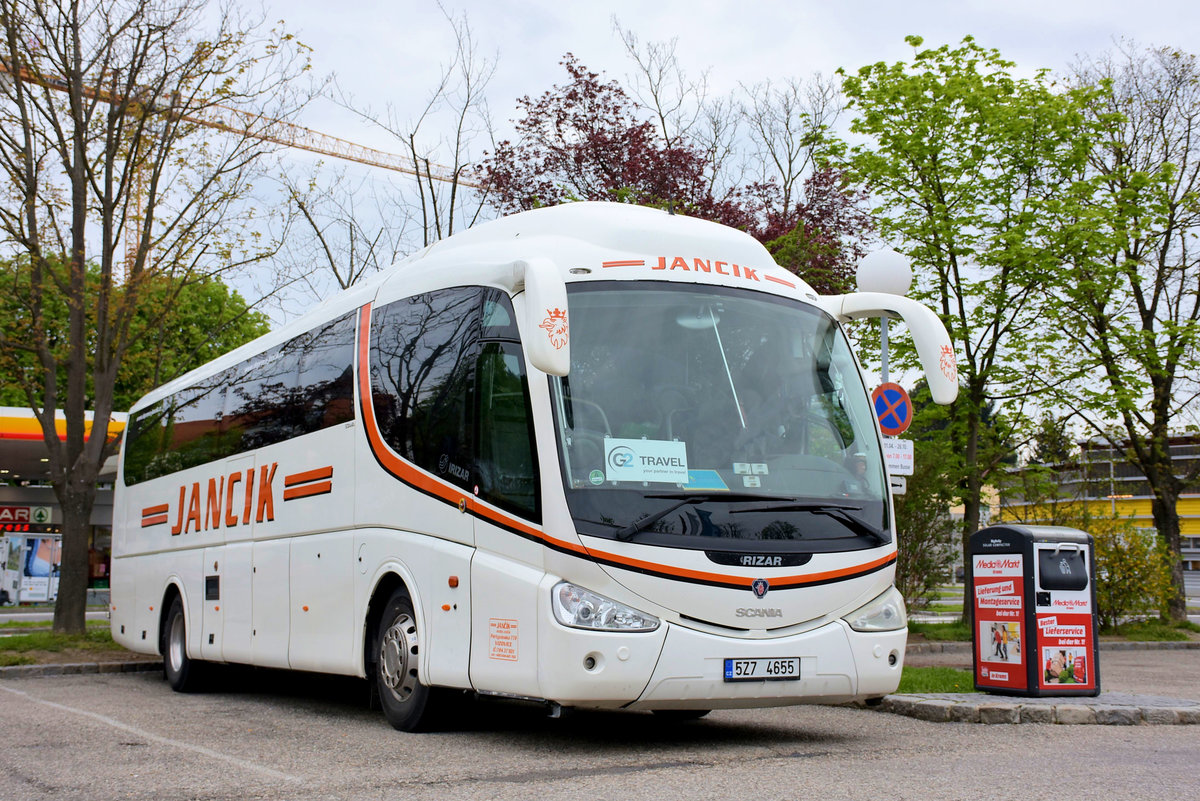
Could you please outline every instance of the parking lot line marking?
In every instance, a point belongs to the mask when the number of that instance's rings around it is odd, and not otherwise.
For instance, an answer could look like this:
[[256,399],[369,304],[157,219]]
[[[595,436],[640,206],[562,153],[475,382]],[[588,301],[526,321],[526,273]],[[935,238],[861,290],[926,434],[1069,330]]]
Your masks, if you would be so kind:
[[19,696],[31,702],[62,711],[89,718],[114,728],[155,743],[190,751],[278,780],[293,782],[302,782],[301,778],[287,774],[201,746],[157,735],[100,714],[68,706],[36,697],[25,692],[0,685],[0,690]]

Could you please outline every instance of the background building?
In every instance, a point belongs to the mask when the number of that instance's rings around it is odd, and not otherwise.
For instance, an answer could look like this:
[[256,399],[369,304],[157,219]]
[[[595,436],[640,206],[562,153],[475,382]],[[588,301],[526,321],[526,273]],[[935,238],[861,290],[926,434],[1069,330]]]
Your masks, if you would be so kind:
[[[62,516],[54,491],[47,482],[47,455],[40,425],[29,408],[0,407],[0,604],[49,601],[56,598]],[[107,589],[111,555],[112,483],[116,476],[115,455],[103,468],[92,514],[89,561],[89,588]],[[124,430],[127,415],[115,412],[109,428],[109,436],[117,436]],[[65,419],[58,427],[60,437],[65,439]]]
[[[1094,516],[1128,518],[1141,530],[1155,532],[1151,507],[1152,497],[1148,481],[1138,468],[1125,457],[1125,444],[1104,439],[1094,439],[1079,443],[1080,451],[1076,460],[1061,464],[1032,466],[1011,471],[1013,482],[1001,495],[1000,520],[1053,524],[1059,522],[1057,513],[1067,506],[1084,507]],[[1176,473],[1186,484],[1176,507],[1180,516],[1182,562],[1188,596],[1200,596],[1200,435],[1172,437],[1170,450]],[[1053,496],[1031,476],[1038,471],[1054,490]]]

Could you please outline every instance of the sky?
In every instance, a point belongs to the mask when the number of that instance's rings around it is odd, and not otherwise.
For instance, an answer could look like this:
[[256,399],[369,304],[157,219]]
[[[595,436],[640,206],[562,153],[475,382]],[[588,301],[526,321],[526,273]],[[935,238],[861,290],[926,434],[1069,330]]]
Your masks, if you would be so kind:
[[[720,96],[744,84],[852,70],[869,63],[910,59],[913,51],[903,40],[909,33],[923,36],[927,45],[953,44],[970,34],[983,46],[996,48],[1023,72],[1044,68],[1062,72],[1080,55],[1104,53],[1123,37],[1143,46],[1169,46],[1200,54],[1200,3],[1187,0],[957,0],[953,2],[862,0],[614,0],[583,3],[572,0],[442,0],[393,0],[389,2],[330,2],[326,0],[264,0],[269,19],[280,19],[312,50],[313,74],[336,76],[337,84],[361,104],[380,108],[390,104],[407,117],[421,107],[452,53],[453,33],[442,12],[467,16],[481,55],[497,60],[487,94],[493,117],[502,133],[515,113],[517,97],[539,94],[565,78],[558,61],[569,51],[590,69],[623,81],[633,67],[613,29],[613,18],[647,42],[676,41],[679,59],[691,76],[706,72],[711,90]],[[307,110],[301,122],[324,132],[385,149],[391,147],[387,135],[328,103],[316,103]]]
[[[536,96],[567,79],[559,61],[570,51],[585,67],[628,85],[635,68],[613,26],[633,31],[643,43],[675,43],[677,58],[691,79],[705,73],[711,97],[732,94],[742,85],[850,71],[871,63],[910,60],[914,51],[903,39],[912,33],[924,37],[926,47],[960,43],[967,34],[1016,64],[1016,71],[1029,77],[1043,67],[1062,74],[1081,57],[1105,54],[1126,39],[1138,47],[1170,46],[1200,55],[1200,3],[1195,0],[988,0],[787,0],[613,0],[585,3],[574,0],[349,0],[232,0],[254,10],[261,3],[268,20],[278,20],[311,49],[312,75],[331,79],[358,106],[380,111],[390,106],[403,123],[421,110],[454,53],[454,32],[447,15],[469,22],[478,56],[496,61],[486,96],[498,140],[511,136],[518,97]],[[297,122],[318,131],[389,152],[403,152],[400,143],[378,127],[326,99],[307,105]],[[352,166],[293,150],[287,158],[299,169],[331,174],[344,169],[372,186],[375,197],[395,198],[411,189],[392,172]],[[488,142],[477,140],[466,157],[480,160]],[[850,117],[843,115],[837,127],[844,133]],[[271,311],[272,317],[291,316],[289,311]],[[433,158],[447,164],[446,153]]]

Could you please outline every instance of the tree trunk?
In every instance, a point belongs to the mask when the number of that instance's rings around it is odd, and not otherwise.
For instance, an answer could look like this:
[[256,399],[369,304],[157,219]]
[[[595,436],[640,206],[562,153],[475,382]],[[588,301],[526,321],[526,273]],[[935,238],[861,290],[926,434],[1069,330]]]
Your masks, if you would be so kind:
[[62,543],[58,596],[54,615],[53,630],[57,633],[84,634],[89,563],[90,517],[95,494],[95,484],[80,486],[74,482],[67,482],[56,487],[56,494],[63,514]]
[[1177,507],[1179,496],[1177,481],[1168,480],[1156,489],[1156,495],[1152,502],[1152,514],[1158,536],[1166,542],[1170,556],[1171,587],[1172,591],[1168,599],[1168,614],[1171,620],[1179,622],[1187,621],[1187,610],[1181,554],[1181,541],[1180,518]]
[[982,422],[979,412],[980,405],[970,398],[966,402],[971,403],[967,416],[967,437],[964,461],[966,484],[962,498],[964,510],[962,526],[962,546],[964,574],[964,600],[962,618],[970,630],[973,625],[972,589],[969,585],[973,570],[969,546],[970,537],[979,528],[981,505],[981,495],[982,479],[976,467],[978,457],[980,430]]

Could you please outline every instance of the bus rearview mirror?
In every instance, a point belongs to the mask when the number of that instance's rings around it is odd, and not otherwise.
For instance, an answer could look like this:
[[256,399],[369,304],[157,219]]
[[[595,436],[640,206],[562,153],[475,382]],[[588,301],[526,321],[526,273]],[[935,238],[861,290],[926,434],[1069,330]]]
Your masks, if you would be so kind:
[[840,321],[872,317],[901,318],[906,323],[913,338],[933,400],[942,405],[951,404],[956,398],[959,390],[956,359],[952,342],[939,317],[930,308],[906,297],[884,293],[862,292],[818,298],[819,305]]
[[550,259],[530,259],[513,263],[514,277],[519,284],[523,282],[525,291],[525,324],[523,334],[523,345],[530,364],[549,375],[567,376],[570,365],[570,333],[568,303],[565,283],[556,265]]

